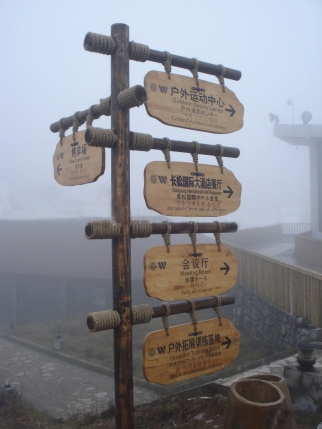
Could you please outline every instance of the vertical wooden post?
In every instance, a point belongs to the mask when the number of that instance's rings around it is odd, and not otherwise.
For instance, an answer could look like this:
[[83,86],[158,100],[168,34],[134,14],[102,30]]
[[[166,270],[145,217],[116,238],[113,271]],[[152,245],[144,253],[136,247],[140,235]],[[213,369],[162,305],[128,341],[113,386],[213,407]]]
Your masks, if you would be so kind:
[[116,99],[119,92],[129,87],[129,55],[128,51],[129,37],[129,27],[124,24],[114,24],[111,28],[111,35],[117,43],[117,47],[111,57],[111,125],[118,137],[118,144],[112,148],[111,157],[112,210],[112,218],[122,226],[120,236],[112,241],[113,281],[113,308],[121,315],[121,325],[114,332],[114,360],[115,384],[116,429],[133,429],[133,380],[132,347],[131,304],[131,258],[130,235],[130,162],[129,139],[129,111],[120,108]]

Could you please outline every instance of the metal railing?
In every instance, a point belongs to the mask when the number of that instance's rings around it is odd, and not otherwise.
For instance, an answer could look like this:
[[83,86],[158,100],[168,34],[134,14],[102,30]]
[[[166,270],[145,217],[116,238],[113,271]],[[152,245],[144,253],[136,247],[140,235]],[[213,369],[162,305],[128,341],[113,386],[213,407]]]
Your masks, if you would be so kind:
[[306,232],[310,231],[311,227],[311,224],[309,223],[289,223],[285,224],[282,224],[282,234],[285,235],[297,235]]

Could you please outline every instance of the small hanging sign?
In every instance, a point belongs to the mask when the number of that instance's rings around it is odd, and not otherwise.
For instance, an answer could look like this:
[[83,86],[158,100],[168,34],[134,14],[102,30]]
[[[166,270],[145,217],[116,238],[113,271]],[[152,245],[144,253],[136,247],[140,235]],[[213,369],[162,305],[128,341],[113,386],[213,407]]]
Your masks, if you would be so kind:
[[94,147],[88,146],[85,140],[85,130],[80,132],[76,132],[74,138],[72,135],[62,138],[62,144],[58,141],[53,158],[54,176],[55,180],[61,185],[66,186],[82,185],[88,183],[95,182],[100,176],[104,174],[105,168],[105,149],[100,147]]
[[164,329],[150,333],[146,336],[143,347],[143,369],[144,375],[147,381],[161,384],[169,384],[212,373],[220,370],[235,360],[239,352],[240,334],[229,319],[222,319],[222,327],[219,323],[219,319],[212,319],[198,322],[196,332],[192,323],[169,328],[169,337]]
[[243,127],[243,123],[244,107],[237,98],[234,92],[225,87],[225,92],[220,84],[199,80],[198,86],[195,78],[171,73],[171,80],[166,72],[151,71],[145,76],[144,83],[148,98],[145,105],[148,114],[165,124],[200,131],[223,134],[230,133],[237,131]]
[[230,170],[223,168],[223,174],[220,167],[210,165],[198,164],[198,171],[195,171],[195,167],[193,163],[171,162],[169,169],[166,162],[158,161],[150,162],[145,168],[144,175],[144,196],[147,207],[156,211],[164,215],[188,217],[214,217],[226,215],[233,212],[239,208],[242,187]]
[[145,253],[144,262],[144,286],[148,296],[157,298],[166,301],[194,298],[208,296],[214,296],[225,292],[234,286],[237,280],[238,261],[233,255],[228,247],[221,245],[221,251],[218,250],[217,244],[198,244],[197,242],[196,247],[197,252],[195,255],[192,244],[178,245],[170,245],[170,250],[168,254],[166,246],[155,247],[151,248]]

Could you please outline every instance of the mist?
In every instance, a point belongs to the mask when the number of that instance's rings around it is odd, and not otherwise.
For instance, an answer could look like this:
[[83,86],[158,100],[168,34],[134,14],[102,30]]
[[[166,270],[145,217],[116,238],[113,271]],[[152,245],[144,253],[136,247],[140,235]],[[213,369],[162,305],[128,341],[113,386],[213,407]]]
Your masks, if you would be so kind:
[[[165,0],[161,2],[120,0],[70,1],[1,1],[0,32],[2,37],[0,78],[1,106],[0,207],[0,346],[7,334],[26,340],[52,350],[55,339],[63,339],[66,354],[79,350],[75,338],[80,335],[83,341],[79,358],[112,368],[113,364],[112,350],[112,331],[88,335],[85,321],[88,313],[113,308],[112,271],[112,240],[85,240],[84,227],[88,222],[111,218],[111,149],[105,149],[105,173],[95,182],[78,186],[61,186],[54,179],[53,157],[60,137],[48,129],[53,122],[88,108],[111,94],[111,56],[86,52],[82,45],[87,32],[110,35],[112,25],[119,22],[129,25],[131,41],[147,44],[150,48],[242,71],[240,81],[225,79],[225,84],[244,106],[243,126],[239,131],[226,134],[216,134],[168,126],[149,116],[144,105],[130,110],[130,131],[149,134],[156,138],[234,147],[240,150],[239,158],[223,158],[224,166],[233,172],[242,187],[240,208],[229,215],[215,218],[191,218],[163,216],[147,207],[143,196],[145,166],[152,161],[165,161],[162,151],[130,152],[130,180],[131,218],[159,222],[236,222],[241,236],[222,238],[239,252],[238,246],[244,246],[265,256],[275,258],[279,264],[294,263],[295,237],[284,234],[282,224],[311,224],[309,147],[287,143],[273,136],[274,122],[269,121],[269,112],[278,116],[280,124],[302,124],[301,114],[306,110],[312,113],[312,124],[322,124],[321,96],[322,92],[322,3],[317,0],[230,1],[206,0],[196,2]],[[144,286],[144,253],[149,247],[165,245],[162,236],[132,240],[132,304],[161,305],[158,300],[147,296]],[[17,388],[28,382],[28,371],[14,366],[13,358],[24,353],[10,345],[6,360],[13,365],[0,365],[0,383],[9,377]],[[144,85],[144,77],[150,70],[165,71],[160,63],[130,61],[130,86]],[[148,328],[134,328],[134,375],[142,378],[141,346]],[[94,395],[87,404],[113,397],[112,393],[92,380]],[[171,161],[193,162],[190,154],[171,152]],[[111,118],[104,116],[94,122],[92,126],[111,129]],[[171,245],[191,243],[189,235],[171,236]],[[199,155],[199,164],[218,165],[215,157]],[[214,243],[214,234],[198,235],[198,243]],[[155,395],[143,387],[137,401],[143,402]],[[295,318],[294,304],[286,291],[288,315]],[[189,70],[172,67],[172,73],[192,77]],[[199,78],[217,84],[219,80],[214,76],[199,73]],[[212,309],[200,312],[200,320],[215,316]],[[50,414],[65,417],[69,414],[58,406]],[[72,410],[78,407],[71,394],[66,402]],[[177,324],[190,322],[185,313],[176,319]],[[154,330],[163,329],[159,318],[151,323]],[[237,310],[226,311],[227,318],[239,317]],[[91,395],[84,383],[78,395]],[[299,307],[300,316],[306,317],[307,307]],[[315,280],[320,276],[315,265]],[[278,241],[283,245],[278,249],[274,247]],[[249,236],[243,235],[243,230],[249,230]],[[312,269],[303,263],[302,269]],[[278,351],[294,345],[290,343]],[[107,345],[110,353],[105,355]]]

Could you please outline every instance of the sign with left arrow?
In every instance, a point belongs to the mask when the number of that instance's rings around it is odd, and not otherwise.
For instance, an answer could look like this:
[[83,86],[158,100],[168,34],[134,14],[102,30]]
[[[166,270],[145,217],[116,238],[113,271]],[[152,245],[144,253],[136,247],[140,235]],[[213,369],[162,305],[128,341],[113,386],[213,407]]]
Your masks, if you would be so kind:
[[80,185],[96,181],[104,173],[105,167],[105,150],[104,148],[88,146],[84,138],[85,130],[80,132],[75,132],[75,141],[72,135],[62,138],[62,144],[58,142],[53,158],[54,174],[54,178],[60,185],[69,186]]
[[221,251],[218,250],[217,244],[197,244],[195,254],[192,244],[176,245],[171,245],[168,254],[166,246],[155,247],[151,248],[145,253],[144,262],[144,286],[148,296],[157,298],[166,301],[196,298],[200,297],[217,295],[225,292],[234,286],[237,280],[238,262],[228,247],[221,245]]
[[220,84],[199,80],[199,87],[195,78],[171,73],[171,79],[168,78],[168,74],[164,72],[150,71],[145,77],[144,84],[148,97],[145,103],[146,109],[148,114],[165,124],[200,131],[223,134],[235,132],[242,128],[243,124],[244,107],[237,98],[234,92],[225,87],[225,92]]
[[169,328],[169,337],[164,329],[150,333],[146,336],[143,347],[143,369],[144,375],[147,381],[165,385],[212,373],[220,370],[235,360],[239,352],[240,334],[231,321],[223,318],[221,327],[218,319],[212,319],[198,322],[196,332],[192,323]]
[[230,170],[223,168],[223,174],[219,166],[199,164],[196,172],[194,163],[170,162],[170,167],[169,169],[166,162],[154,161],[147,165],[144,172],[144,195],[147,207],[156,211],[164,215],[188,217],[213,217],[225,215],[233,212],[239,208],[241,193],[241,185]]

